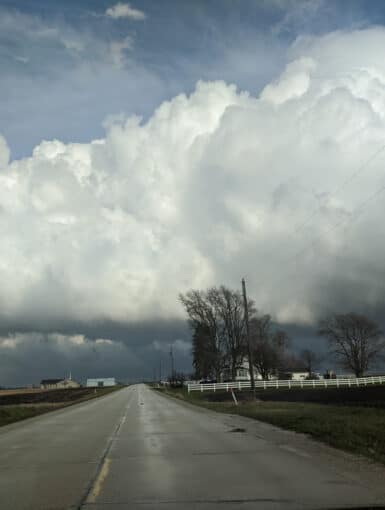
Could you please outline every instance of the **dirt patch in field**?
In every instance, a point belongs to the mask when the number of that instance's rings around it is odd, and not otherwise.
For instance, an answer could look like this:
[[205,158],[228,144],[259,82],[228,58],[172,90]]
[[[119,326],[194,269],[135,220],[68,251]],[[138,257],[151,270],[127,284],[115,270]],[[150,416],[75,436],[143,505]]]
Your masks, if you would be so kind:
[[20,394],[33,393],[40,393],[45,391],[47,391],[39,388],[19,388],[15,389],[0,389],[0,396],[6,395],[4,396]]
[[[65,403],[83,399],[95,395],[95,389],[91,388],[75,388],[73,389],[45,390],[17,392],[8,391],[0,393],[0,406],[5,405],[14,405],[29,404],[33,405],[40,404]],[[99,391],[103,393],[103,390],[96,390]]]

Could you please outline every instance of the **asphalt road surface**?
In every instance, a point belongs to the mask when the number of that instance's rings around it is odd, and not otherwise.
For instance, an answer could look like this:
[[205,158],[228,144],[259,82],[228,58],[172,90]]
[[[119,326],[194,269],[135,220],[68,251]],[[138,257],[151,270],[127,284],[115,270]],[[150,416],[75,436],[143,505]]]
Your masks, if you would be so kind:
[[142,385],[135,385],[102,398],[12,425],[0,428],[0,510],[57,510],[61,509],[114,510],[195,509],[199,510],[238,509],[324,509],[372,507],[385,504],[385,468],[321,445],[305,437],[245,418],[211,412],[164,397]]

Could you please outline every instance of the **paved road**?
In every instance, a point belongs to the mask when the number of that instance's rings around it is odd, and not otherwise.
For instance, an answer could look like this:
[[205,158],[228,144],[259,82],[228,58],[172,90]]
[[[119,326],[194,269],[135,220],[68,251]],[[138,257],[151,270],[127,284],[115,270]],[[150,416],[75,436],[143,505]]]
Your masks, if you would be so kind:
[[0,429],[0,510],[57,510],[61,509],[116,510],[195,509],[199,510],[238,509],[298,509],[353,508],[385,503],[385,469],[320,445],[304,437],[244,418],[213,413],[166,398],[139,384],[103,398]]

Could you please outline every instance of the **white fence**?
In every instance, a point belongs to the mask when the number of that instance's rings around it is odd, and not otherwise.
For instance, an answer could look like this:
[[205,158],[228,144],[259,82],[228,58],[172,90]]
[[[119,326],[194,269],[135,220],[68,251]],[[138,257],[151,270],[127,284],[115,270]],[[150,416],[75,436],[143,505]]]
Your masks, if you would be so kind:
[[[278,389],[281,388],[314,388],[345,387],[357,387],[385,383],[385,376],[370,376],[372,377],[354,378],[345,378],[313,380],[259,380],[255,381],[255,387],[259,389],[274,388]],[[250,381],[236,381],[232,382],[203,384],[195,383],[187,383],[188,392],[195,391],[212,391],[238,389],[238,390],[247,389],[251,387]]]

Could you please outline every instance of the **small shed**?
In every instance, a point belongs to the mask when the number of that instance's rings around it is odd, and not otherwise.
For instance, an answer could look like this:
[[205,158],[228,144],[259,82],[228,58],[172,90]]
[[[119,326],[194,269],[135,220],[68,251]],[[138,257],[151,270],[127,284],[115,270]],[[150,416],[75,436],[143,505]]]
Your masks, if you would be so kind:
[[112,387],[117,385],[115,378],[111,377],[112,378],[91,378],[87,379],[86,387],[90,387],[95,387],[93,388],[100,387]]

